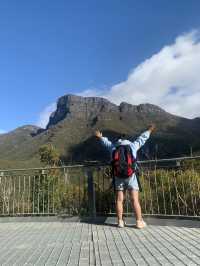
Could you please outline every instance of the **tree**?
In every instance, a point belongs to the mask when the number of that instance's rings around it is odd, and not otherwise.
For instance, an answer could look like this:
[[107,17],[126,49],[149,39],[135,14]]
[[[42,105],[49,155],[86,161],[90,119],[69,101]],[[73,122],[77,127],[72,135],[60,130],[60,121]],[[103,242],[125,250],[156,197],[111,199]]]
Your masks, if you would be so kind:
[[53,166],[54,167],[59,165],[60,159],[60,155],[57,149],[51,144],[48,144],[41,146],[39,150],[40,160],[43,164],[44,163],[49,166]]

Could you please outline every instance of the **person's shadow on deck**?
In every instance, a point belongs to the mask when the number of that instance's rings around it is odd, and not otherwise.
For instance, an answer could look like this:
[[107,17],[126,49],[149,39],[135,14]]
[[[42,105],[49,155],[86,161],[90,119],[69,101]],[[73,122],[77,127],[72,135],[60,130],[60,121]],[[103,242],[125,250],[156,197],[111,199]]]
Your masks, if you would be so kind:
[[[200,219],[194,218],[195,219],[189,218],[191,219],[185,218],[186,219],[180,218],[176,218],[178,219],[172,218],[166,218],[146,217],[144,219],[147,224],[147,228],[149,226],[168,226],[179,227],[196,228],[200,228]],[[117,227],[117,219],[114,217],[97,217],[95,218],[83,218],[80,220],[81,222],[91,224],[108,226]],[[129,228],[133,228],[137,229],[136,226],[136,222],[134,217],[127,217],[129,218],[125,218],[125,227]]]

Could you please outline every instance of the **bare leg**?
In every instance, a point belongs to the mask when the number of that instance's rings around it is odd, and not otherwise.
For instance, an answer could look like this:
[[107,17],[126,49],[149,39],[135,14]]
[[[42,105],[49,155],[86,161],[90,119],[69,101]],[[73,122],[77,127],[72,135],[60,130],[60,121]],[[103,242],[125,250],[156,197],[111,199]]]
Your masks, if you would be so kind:
[[132,205],[133,208],[135,212],[137,222],[138,220],[141,221],[142,219],[141,208],[139,200],[139,192],[135,190],[130,190],[130,197]]
[[118,222],[123,220],[123,206],[124,196],[124,192],[122,191],[116,191],[116,210],[117,214]]

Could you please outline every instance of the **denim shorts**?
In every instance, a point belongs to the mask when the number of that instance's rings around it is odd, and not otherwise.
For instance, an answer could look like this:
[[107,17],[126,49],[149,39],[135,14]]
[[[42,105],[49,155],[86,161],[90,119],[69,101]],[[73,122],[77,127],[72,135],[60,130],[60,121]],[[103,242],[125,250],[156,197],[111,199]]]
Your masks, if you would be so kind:
[[125,178],[121,178],[115,177],[115,190],[118,191],[123,191],[128,189],[129,190],[135,190],[139,191],[139,187],[136,175],[134,173],[133,176],[129,178],[123,179]]

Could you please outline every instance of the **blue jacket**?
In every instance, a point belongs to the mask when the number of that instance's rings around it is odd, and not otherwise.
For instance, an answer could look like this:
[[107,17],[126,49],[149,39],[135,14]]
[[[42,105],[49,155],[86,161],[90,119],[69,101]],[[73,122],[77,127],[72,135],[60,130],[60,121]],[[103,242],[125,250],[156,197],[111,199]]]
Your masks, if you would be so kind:
[[[145,143],[149,138],[150,136],[150,131],[146,131],[142,133],[136,140],[132,142],[128,140],[123,140],[119,139],[116,143],[113,144],[107,137],[102,137],[101,140],[102,144],[110,151],[110,155],[112,158],[112,154],[114,150],[115,150],[117,146],[122,145],[130,145],[134,159],[135,158],[136,160],[137,156],[137,152]],[[134,173],[132,177],[135,176],[135,173]]]

